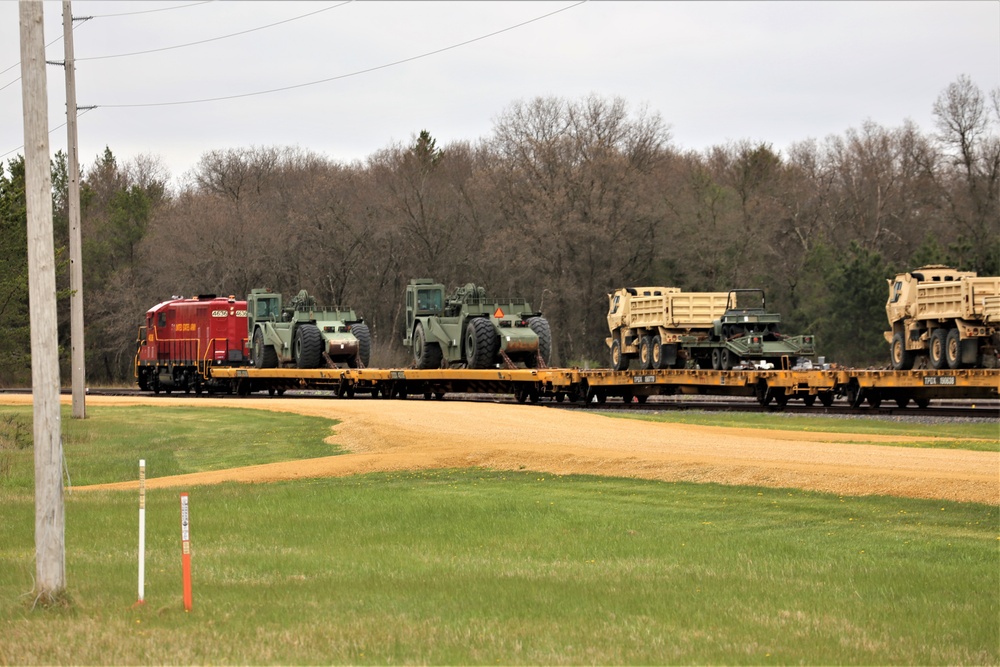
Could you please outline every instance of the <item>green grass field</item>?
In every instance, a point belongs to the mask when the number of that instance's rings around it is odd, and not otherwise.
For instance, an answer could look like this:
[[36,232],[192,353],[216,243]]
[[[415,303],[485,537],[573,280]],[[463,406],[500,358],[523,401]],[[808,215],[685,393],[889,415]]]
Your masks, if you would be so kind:
[[[609,417],[659,422],[745,428],[815,432],[854,433],[861,435],[900,436],[908,438],[936,438],[932,440],[900,443],[897,446],[955,449],[968,449],[978,451],[1000,451],[1000,425],[997,420],[943,422],[930,425],[925,423],[904,421],[889,421],[863,418],[843,419],[782,413],[736,413],[692,411],[637,412],[608,411],[599,413]],[[892,446],[892,442],[878,444]]]
[[[68,607],[32,610],[33,520],[30,457],[23,459],[23,422],[0,406],[0,453],[15,455],[0,478],[0,664],[304,664],[666,664],[999,664],[1000,658],[1000,517],[996,506],[878,497],[858,498],[785,490],[473,470],[374,475],[254,485],[231,484],[190,488],[194,609],[186,614],[181,599],[178,490],[151,490],[147,502],[146,606],[136,607],[137,499],[134,492],[76,492],[66,496]],[[74,452],[86,453],[90,481],[112,481],[135,464],[150,436],[134,424],[179,423],[157,455],[181,471],[337,453],[323,441],[334,422],[264,411],[101,407],[83,423],[64,419],[64,426],[81,429],[66,448],[69,470],[79,469]],[[206,433],[221,451],[199,457]],[[256,443],[253,453],[241,452],[242,443]]]

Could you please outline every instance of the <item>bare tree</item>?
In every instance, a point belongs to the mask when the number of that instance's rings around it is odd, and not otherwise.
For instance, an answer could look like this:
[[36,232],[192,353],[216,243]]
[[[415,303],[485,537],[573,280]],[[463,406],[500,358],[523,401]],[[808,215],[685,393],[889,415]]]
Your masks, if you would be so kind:
[[507,269],[514,275],[511,286],[545,300],[546,310],[554,322],[554,354],[564,363],[571,359],[601,355],[602,316],[606,306],[605,294],[615,287],[647,277],[654,259],[658,222],[645,189],[668,140],[668,133],[659,116],[641,112],[632,117],[623,99],[606,100],[594,96],[573,104],[547,97],[511,106],[497,121],[490,146],[497,159],[495,172],[499,207],[507,222],[503,231],[517,252]]
[[1000,193],[1000,87],[991,92],[992,106],[981,90],[967,75],[962,75],[942,92],[933,105],[938,140],[951,168],[940,174],[942,191],[947,201],[951,217],[964,233],[959,248],[964,263],[977,270],[995,275],[1000,273]]

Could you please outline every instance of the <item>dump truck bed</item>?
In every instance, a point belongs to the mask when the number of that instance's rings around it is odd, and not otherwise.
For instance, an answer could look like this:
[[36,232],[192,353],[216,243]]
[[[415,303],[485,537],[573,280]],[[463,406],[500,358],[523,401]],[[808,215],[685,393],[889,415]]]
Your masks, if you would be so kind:
[[956,318],[990,323],[1000,321],[1000,277],[974,277],[961,280],[944,282],[922,282],[918,284],[914,318],[924,320]]
[[677,288],[640,288],[635,296],[630,296],[625,325],[632,328],[644,328],[661,327],[686,331],[711,328],[714,321],[720,318],[726,312],[728,296],[727,292],[683,293]]

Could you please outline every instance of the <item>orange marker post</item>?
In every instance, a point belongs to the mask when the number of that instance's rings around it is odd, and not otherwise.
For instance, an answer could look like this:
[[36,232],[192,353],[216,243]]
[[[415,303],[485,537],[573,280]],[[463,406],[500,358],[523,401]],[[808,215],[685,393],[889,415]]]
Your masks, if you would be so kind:
[[180,493],[181,513],[182,560],[183,592],[183,597],[185,610],[190,612],[192,608],[191,554],[190,547],[189,512],[188,493]]

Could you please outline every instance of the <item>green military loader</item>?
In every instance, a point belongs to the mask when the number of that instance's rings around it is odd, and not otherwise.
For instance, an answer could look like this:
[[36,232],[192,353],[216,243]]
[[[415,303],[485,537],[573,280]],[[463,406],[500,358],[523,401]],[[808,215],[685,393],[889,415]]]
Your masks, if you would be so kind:
[[484,288],[470,283],[458,288],[446,298],[444,285],[429,279],[412,279],[406,289],[406,327],[403,344],[412,349],[415,367],[428,369],[463,365],[470,369],[493,368],[499,366],[514,367],[518,362],[529,368],[547,367],[551,353],[552,338],[549,323],[522,298],[500,299],[488,297]]
[[247,300],[248,332],[251,343],[251,361],[256,368],[274,368],[280,366],[293,366],[304,369],[345,364],[352,368],[367,367],[370,359],[371,341],[369,327],[350,308],[317,306],[314,298],[303,289],[284,307],[281,295],[265,288],[252,290]]

